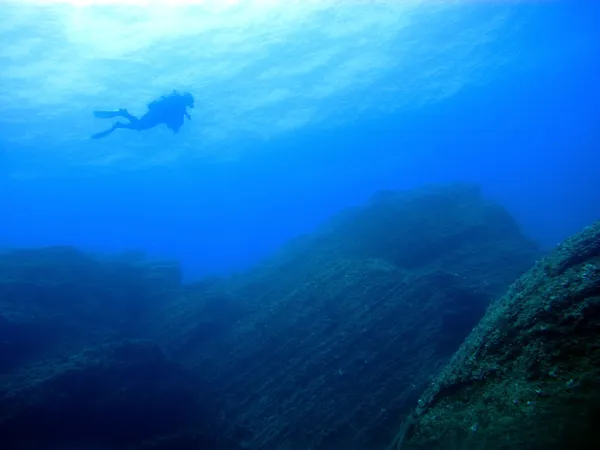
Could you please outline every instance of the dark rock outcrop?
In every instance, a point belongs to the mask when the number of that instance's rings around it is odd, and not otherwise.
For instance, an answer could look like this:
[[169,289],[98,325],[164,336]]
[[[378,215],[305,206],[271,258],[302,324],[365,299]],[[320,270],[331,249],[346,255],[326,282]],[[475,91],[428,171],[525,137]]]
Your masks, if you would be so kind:
[[137,443],[151,436],[165,434],[178,429],[190,418],[193,409],[196,415],[201,408],[208,410],[208,405],[199,403],[193,377],[178,365],[167,360],[155,344],[147,341],[126,340],[94,347],[52,364],[45,362],[30,367],[27,372],[0,385],[0,433],[3,449],[28,448],[37,443],[47,444],[54,442],[73,445],[80,442],[86,445],[120,445]]
[[[388,193],[377,196],[367,206],[342,213],[315,234],[299,239],[256,269],[229,280],[209,282],[190,287],[187,297],[164,312],[168,324],[158,331],[159,339],[172,356],[190,367],[202,368],[203,378],[221,402],[223,432],[228,441],[237,441],[240,446],[265,450],[286,449],[361,449],[375,447],[390,439],[400,414],[412,406],[432,376],[441,368],[480,319],[489,303],[530,266],[537,252],[503,208],[482,198],[478,190],[468,186],[434,187],[406,193]],[[233,306],[221,309],[215,306],[225,302]]]
[[120,259],[97,260],[68,246],[14,251],[0,255],[0,441],[4,450],[29,449],[36,441],[45,446],[64,445],[76,443],[122,445],[170,432],[183,425],[194,410],[194,417],[202,416],[211,403],[191,380],[193,376],[179,365],[167,359],[151,340],[145,323],[158,308],[177,297],[181,291],[179,267],[172,264],[124,261]]
[[144,336],[144,320],[159,306],[175,298],[180,289],[180,269],[177,265],[158,263],[140,263],[134,264],[116,260],[98,261],[70,247],[53,247],[48,248],[13,251],[0,256],[0,363],[0,374],[16,370],[21,365],[44,358],[71,354],[108,338]]
[[600,221],[567,240],[514,283],[504,297],[491,305],[485,316],[420,400],[402,445],[402,450],[469,449],[492,448],[500,450],[555,450],[568,448],[575,450],[600,448],[600,320]]

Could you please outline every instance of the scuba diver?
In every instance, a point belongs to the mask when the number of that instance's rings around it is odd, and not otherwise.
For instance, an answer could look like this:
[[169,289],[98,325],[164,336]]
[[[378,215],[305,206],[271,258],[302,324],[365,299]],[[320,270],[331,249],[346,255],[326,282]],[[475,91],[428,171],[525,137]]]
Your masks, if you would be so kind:
[[131,114],[125,109],[121,109],[109,111],[93,111],[94,116],[98,118],[108,118],[123,117],[129,121],[125,123],[118,121],[111,128],[93,135],[93,139],[103,138],[118,129],[138,130],[138,131],[150,129],[160,124],[164,124],[176,134],[184,122],[184,116],[190,121],[191,118],[186,108],[194,108],[194,98],[190,93],[186,92],[182,94],[174,90],[170,95],[163,96],[159,99],[153,101],[147,105],[148,110],[143,116],[139,118]]

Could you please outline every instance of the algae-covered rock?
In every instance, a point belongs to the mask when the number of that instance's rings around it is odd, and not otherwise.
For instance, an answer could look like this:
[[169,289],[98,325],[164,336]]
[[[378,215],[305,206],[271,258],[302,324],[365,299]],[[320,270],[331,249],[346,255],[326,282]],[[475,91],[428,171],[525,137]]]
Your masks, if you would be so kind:
[[402,445],[402,450],[479,449],[517,450],[600,449],[600,273],[600,221],[562,243],[553,253],[542,259],[512,285],[504,297],[491,305],[485,316],[420,400],[410,428]]
[[[440,369],[480,319],[489,303],[532,264],[537,251],[502,207],[483,198],[476,188],[461,185],[426,188],[418,191],[380,194],[365,206],[342,213],[314,234],[299,239],[257,268],[233,278],[190,287],[187,297],[165,312],[166,323],[158,334],[171,355],[202,372],[203,381],[220,401],[224,438],[243,447],[265,450],[353,449],[376,448],[391,437],[399,415],[413,405],[428,381]],[[212,317],[213,328],[201,318]],[[220,309],[214,306],[222,302],[230,306]]]

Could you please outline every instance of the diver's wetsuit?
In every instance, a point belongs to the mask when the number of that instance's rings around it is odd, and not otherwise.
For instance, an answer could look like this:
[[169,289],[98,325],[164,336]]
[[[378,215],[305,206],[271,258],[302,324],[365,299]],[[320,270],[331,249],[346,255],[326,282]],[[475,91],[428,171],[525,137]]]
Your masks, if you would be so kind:
[[146,130],[163,123],[175,133],[177,133],[184,122],[184,117],[191,118],[186,108],[194,108],[194,97],[188,92],[181,94],[174,90],[171,94],[162,97],[148,104],[148,110],[143,116],[139,118],[131,114],[125,109],[121,109],[114,111],[94,111],[95,116],[101,118],[107,118],[122,117],[128,120],[128,123],[117,122],[109,129],[91,136],[95,139],[107,136],[117,129]]

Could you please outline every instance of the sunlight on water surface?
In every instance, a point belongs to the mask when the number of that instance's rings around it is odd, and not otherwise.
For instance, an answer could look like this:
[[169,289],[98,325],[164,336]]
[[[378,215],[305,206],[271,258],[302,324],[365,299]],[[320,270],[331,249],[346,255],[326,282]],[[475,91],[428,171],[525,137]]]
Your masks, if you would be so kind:
[[[0,25],[0,58],[4,64],[0,76],[0,123],[5,139],[29,165],[96,166],[118,169],[173,163],[192,158],[212,156],[234,158],[254,143],[268,141],[296,131],[332,128],[406,108],[418,108],[448,98],[472,84],[485,83],[490,73],[511,62],[514,56],[509,50],[494,51],[494,44],[521,24],[510,5],[478,5],[461,1],[382,1],[366,2],[249,0],[213,1],[72,0],[68,1],[35,1],[4,4],[5,18]],[[142,114],[149,101],[174,89],[192,91],[198,101],[191,120],[175,138],[163,127],[143,133],[122,133],[102,141],[89,141],[89,136],[107,125],[91,116],[91,110],[127,107],[133,114]]]

